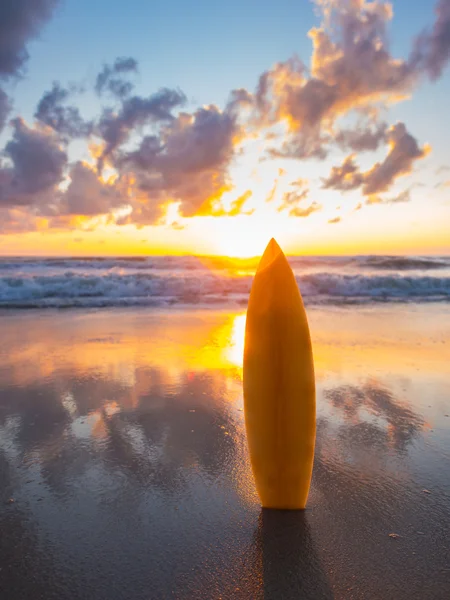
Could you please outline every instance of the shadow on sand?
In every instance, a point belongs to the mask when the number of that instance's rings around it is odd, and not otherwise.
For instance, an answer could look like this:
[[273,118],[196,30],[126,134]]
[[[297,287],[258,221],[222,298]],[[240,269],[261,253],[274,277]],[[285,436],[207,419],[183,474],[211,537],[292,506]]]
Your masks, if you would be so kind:
[[256,535],[256,545],[262,556],[263,592],[264,600],[332,599],[333,595],[315,549],[306,513],[301,511],[262,509],[259,521],[259,525]]

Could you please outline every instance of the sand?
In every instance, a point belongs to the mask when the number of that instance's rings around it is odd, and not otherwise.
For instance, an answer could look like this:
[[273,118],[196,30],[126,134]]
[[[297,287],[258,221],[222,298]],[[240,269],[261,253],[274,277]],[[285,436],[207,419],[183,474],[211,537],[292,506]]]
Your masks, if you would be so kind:
[[166,311],[132,309],[2,312],[0,321],[0,599],[30,599],[215,599],[288,600],[296,598],[435,599],[450,598],[450,307],[445,305],[381,305],[373,307],[309,308],[317,377],[318,436],[312,488],[306,512],[261,511],[254,488],[245,441],[241,366],[245,313],[173,308]]

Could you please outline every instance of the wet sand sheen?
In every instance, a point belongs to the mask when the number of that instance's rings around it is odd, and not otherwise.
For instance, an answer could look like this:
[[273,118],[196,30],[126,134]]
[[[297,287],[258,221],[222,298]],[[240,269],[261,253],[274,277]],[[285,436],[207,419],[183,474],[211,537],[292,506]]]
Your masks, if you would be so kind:
[[38,311],[1,314],[0,423],[0,597],[18,598],[226,598],[446,598],[450,591],[449,551],[450,485],[447,466],[450,455],[450,385],[448,373],[450,310],[445,306],[308,309],[317,375],[318,432],[315,467],[308,509],[304,514],[260,511],[248,462],[242,410],[242,349],[245,320],[243,313],[195,310],[159,312],[150,310]]

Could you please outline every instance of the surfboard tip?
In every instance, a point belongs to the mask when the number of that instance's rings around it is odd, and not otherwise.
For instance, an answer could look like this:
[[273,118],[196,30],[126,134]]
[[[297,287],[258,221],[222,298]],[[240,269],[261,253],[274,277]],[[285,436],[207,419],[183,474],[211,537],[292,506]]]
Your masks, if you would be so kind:
[[273,237],[272,237],[269,242],[262,256],[258,267],[258,271],[266,268],[279,256],[282,251],[279,245]]

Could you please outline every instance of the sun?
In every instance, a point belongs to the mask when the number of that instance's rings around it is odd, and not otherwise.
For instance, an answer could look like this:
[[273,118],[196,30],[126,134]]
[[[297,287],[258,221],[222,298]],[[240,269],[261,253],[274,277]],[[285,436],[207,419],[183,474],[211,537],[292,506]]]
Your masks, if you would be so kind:
[[260,218],[256,214],[248,216],[241,216],[230,218],[216,218],[214,223],[210,224],[213,228],[212,235],[215,253],[219,255],[237,258],[248,258],[262,255],[266,246],[272,237],[282,238],[287,230],[285,218],[279,219],[277,215],[264,216],[264,218]]
[[236,258],[247,258],[261,255],[269,239],[266,233],[256,232],[249,232],[245,231],[238,235],[237,233],[230,238],[227,238],[221,241],[219,245],[219,253],[225,256]]

